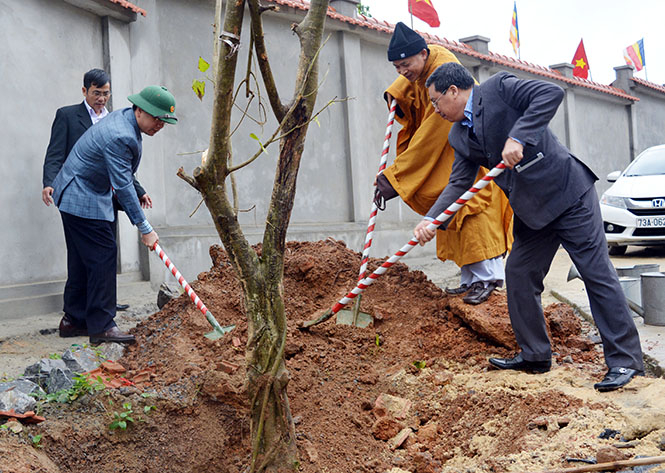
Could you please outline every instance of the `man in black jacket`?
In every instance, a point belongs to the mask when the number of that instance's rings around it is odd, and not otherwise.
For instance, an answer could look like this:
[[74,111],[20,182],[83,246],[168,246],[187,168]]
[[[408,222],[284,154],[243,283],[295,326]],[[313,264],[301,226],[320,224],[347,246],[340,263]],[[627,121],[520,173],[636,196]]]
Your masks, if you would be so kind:
[[441,66],[430,76],[426,84],[435,110],[444,118],[454,123],[448,139],[456,152],[449,183],[423,221],[413,231],[421,244],[433,238],[435,232],[426,227],[473,184],[479,165],[491,169],[503,160],[507,168],[495,181],[506,194],[514,211],[514,243],[506,264],[507,297],[511,324],[521,351],[514,358],[490,358],[489,362],[497,368],[537,372],[547,372],[551,366],[551,348],[540,300],[544,279],[559,245],[563,246],[579,270],[586,286],[593,316],[601,337],[608,371],[604,379],[593,387],[601,391],[609,391],[623,386],[644,369],[639,337],[616,273],[609,259],[597,195],[594,188],[595,174],[560,143],[548,126],[564,97],[563,89],[552,83],[536,80],[521,80],[506,72],[497,73],[479,86],[475,85],[469,72],[460,64],[450,63]]
[[[51,185],[75,143],[88,128],[106,116],[108,112],[106,105],[111,95],[109,78],[105,71],[98,69],[93,69],[84,74],[82,92],[85,100],[78,104],[63,107],[57,110],[55,118],[52,125],[50,141],[47,150],[43,170],[43,182],[42,201],[48,206],[53,203],[52,197],[53,189]],[[135,187],[141,203],[144,208],[152,208],[152,202],[150,197],[139,183],[135,179]]]

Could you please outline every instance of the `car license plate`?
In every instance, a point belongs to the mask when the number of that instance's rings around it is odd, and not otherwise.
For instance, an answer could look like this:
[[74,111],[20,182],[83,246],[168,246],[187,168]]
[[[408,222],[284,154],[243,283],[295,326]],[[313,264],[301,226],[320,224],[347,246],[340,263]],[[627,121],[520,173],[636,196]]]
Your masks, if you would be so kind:
[[645,218],[637,218],[636,225],[638,228],[651,227],[665,227],[665,217],[647,217]]

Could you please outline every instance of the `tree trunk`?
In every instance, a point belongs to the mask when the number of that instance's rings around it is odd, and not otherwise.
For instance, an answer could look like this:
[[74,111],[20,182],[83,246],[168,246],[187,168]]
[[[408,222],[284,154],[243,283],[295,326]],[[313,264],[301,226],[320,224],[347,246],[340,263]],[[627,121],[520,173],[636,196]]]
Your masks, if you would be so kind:
[[180,176],[201,192],[232,264],[240,279],[244,293],[249,338],[246,347],[247,385],[251,408],[251,429],[252,447],[251,472],[274,472],[297,471],[299,466],[294,426],[287,396],[289,374],[285,367],[284,351],[287,329],[283,298],[283,279],[285,238],[295,197],[296,181],[309,122],[312,118],[318,87],[318,57],[329,0],[312,0],[307,14],[301,23],[293,27],[300,40],[301,50],[293,99],[288,105],[281,103],[271,71],[263,35],[261,14],[269,8],[261,6],[258,0],[246,0],[251,15],[252,37],[259,66],[274,114],[280,123],[279,157],[260,257],[249,245],[238,222],[236,212],[227,195],[226,178],[243,164],[235,167],[231,164],[231,125],[238,47],[242,30],[245,0],[227,1],[221,43],[215,45],[215,99],[208,159],[201,167],[194,169],[194,179],[179,171]]

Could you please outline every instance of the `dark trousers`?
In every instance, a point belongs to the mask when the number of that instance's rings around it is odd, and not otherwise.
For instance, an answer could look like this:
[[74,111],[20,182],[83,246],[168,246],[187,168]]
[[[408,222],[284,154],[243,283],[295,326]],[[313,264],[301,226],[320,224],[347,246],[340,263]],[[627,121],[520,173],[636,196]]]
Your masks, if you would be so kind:
[[113,222],[81,218],[61,211],[67,249],[67,260],[68,276],[64,293],[64,312],[70,315],[81,328],[87,326],[89,334],[99,334],[114,326],[114,319],[116,311],[116,280],[117,254],[115,234],[113,228]]
[[515,216],[514,225],[514,243],[506,265],[506,282],[509,312],[513,329],[524,358],[530,361],[542,361],[551,359],[551,347],[546,328],[540,297],[544,289],[543,281],[560,244],[567,251],[583,279],[589,299],[593,317],[602,339],[605,359],[607,367],[621,367],[643,370],[642,353],[638,334],[615,270],[609,258],[597,195],[593,186],[572,206],[547,226],[539,230],[529,228]]

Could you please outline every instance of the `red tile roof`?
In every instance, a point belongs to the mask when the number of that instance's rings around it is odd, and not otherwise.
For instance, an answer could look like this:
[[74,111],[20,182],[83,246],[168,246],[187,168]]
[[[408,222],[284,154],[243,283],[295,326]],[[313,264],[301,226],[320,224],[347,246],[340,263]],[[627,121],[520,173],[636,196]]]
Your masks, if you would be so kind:
[[131,3],[126,0],[108,0],[109,2],[117,4],[127,9],[129,9],[138,14],[140,13],[141,15],[146,16],[146,10],[143,9]]
[[[546,67],[491,52],[484,54],[477,52],[470,46],[426,33],[419,32],[428,44],[439,44],[454,52],[491,62],[495,64],[557,80],[570,84],[602,92],[622,98],[639,102],[639,98],[630,95],[618,88],[575,77],[567,78],[559,72]],[[390,23],[361,15],[356,18],[352,18],[338,13],[333,7],[329,7],[327,14],[330,18],[354,25],[376,30],[389,34],[393,33],[394,25]],[[275,3],[294,8],[304,10],[309,10],[309,2],[305,0],[270,0]]]
[[665,93],[665,86],[659,85],[639,78],[633,77],[632,80],[636,83],[643,86],[656,90],[660,92]]

